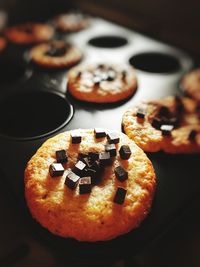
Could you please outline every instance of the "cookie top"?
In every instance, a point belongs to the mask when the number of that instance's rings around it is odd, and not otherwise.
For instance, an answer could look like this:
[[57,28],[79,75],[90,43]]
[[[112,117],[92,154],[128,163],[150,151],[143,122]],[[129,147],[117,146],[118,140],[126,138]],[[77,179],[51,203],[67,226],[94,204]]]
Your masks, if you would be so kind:
[[0,37],[0,52],[2,52],[5,48],[7,43],[5,38],[4,37]]
[[81,60],[82,56],[82,52],[77,48],[71,44],[68,43],[62,40],[54,40],[47,43],[43,43],[36,46],[32,48],[30,52],[30,56],[33,62],[40,66],[44,67],[45,68],[60,68],[69,67],[76,64]]
[[199,68],[190,72],[184,76],[181,82],[181,87],[184,91],[185,94],[190,97],[200,102],[200,68]]
[[146,216],[150,209],[154,193],[155,185],[155,174],[151,163],[147,157],[141,149],[123,133],[109,132],[106,134],[104,129],[79,129],[60,134],[46,141],[31,159],[28,163],[25,172],[25,194],[28,206],[34,218],[53,233],[60,236],[74,238],[81,241],[91,241],[108,240],[124,234],[137,227]]
[[200,153],[200,108],[197,102],[185,97],[170,96],[170,97],[165,98],[153,101],[148,101],[140,103],[129,109],[123,114],[122,125],[123,131],[145,151],[150,152],[156,152],[162,150],[168,153]]
[[38,23],[28,22],[30,23],[21,24],[10,27],[5,30],[5,36],[12,42],[16,44],[23,45],[27,45],[34,44],[50,40],[53,36],[54,35],[54,31],[53,27],[47,24],[42,23]]
[[68,12],[70,13],[61,14],[56,17],[54,21],[55,26],[59,31],[66,32],[76,32],[82,30],[86,28],[90,25],[90,18],[87,16],[81,13],[75,12]]
[[96,64],[92,65],[85,65],[79,66],[71,70],[68,74],[68,89],[71,94],[76,98],[83,101],[98,103],[108,103],[117,102],[125,99],[129,97],[134,93],[137,88],[137,81],[135,71],[132,67],[127,66],[123,66],[115,64]]

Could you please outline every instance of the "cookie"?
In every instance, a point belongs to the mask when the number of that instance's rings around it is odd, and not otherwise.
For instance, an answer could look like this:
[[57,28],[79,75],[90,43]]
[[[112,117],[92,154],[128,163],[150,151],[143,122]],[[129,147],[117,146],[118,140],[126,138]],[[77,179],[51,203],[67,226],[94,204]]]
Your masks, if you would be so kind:
[[29,22],[31,23],[20,24],[6,29],[5,31],[5,35],[8,39],[10,41],[16,44],[21,45],[25,45],[36,44],[42,42],[48,41],[49,40],[53,37],[54,33],[54,31],[53,27],[47,24],[41,23],[33,23]]
[[77,32],[86,28],[90,25],[90,18],[87,16],[81,13],[75,12],[68,12],[70,13],[61,14],[56,17],[54,21],[54,24],[57,29],[62,32]]
[[121,101],[130,97],[136,91],[137,87],[137,81],[135,71],[132,67],[126,66],[105,64],[89,65],[79,66],[71,70],[68,74],[68,90],[70,94],[79,100],[84,101],[98,103],[111,103]]
[[153,101],[148,101],[140,103],[129,109],[123,114],[122,125],[123,131],[128,135],[130,139],[134,140],[139,147],[148,152],[156,152],[162,150],[168,153],[200,153],[200,107],[198,103],[190,98],[170,96],[170,97],[165,98]]
[[200,68],[199,68],[190,72],[184,76],[181,82],[181,87],[186,95],[200,102]]
[[4,37],[0,37],[0,53],[4,51],[3,50],[7,47],[6,46],[7,43],[5,38]]
[[124,134],[116,132],[107,132],[105,136],[105,129],[79,129],[62,133],[46,141],[39,149],[27,164],[25,172],[25,195],[28,206],[33,217],[44,227],[54,234],[64,237],[70,237],[80,241],[87,241],[91,242],[103,240],[108,240],[124,234],[139,226],[141,222],[147,215],[150,210],[155,189],[156,179],[153,167],[150,161],[141,149]]
[[79,49],[72,45],[62,40],[56,40],[49,42],[40,44],[32,48],[30,52],[30,57],[33,62],[38,65],[45,68],[60,68],[69,67],[76,64],[80,61],[82,57],[82,53]]

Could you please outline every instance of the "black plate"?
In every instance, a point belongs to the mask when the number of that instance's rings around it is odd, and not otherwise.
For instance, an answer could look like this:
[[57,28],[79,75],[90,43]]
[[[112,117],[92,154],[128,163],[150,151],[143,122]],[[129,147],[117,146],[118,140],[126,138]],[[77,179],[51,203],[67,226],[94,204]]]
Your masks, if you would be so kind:
[[[26,61],[24,55],[25,50],[20,51],[18,60],[23,62],[27,69],[31,69],[32,74],[27,80],[19,79],[16,83],[12,82],[0,85],[2,89],[0,93],[1,99],[13,99],[13,96],[23,94],[44,94],[47,90],[48,94],[56,94],[72,105],[75,112],[72,119],[71,108],[69,104],[68,117],[54,127],[44,128],[41,134],[39,129],[27,135],[22,131],[15,131],[11,128],[17,125],[10,127],[11,133],[7,128],[7,134],[0,129],[0,145],[1,149],[0,158],[0,167],[4,174],[3,179],[7,180],[11,189],[19,201],[24,222],[30,233],[38,242],[62,254],[66,252],[69,258],[98,258],[105,259],[122,257],[122,255],[132,255],[141,249],[160,234],[162,234],[184,209],[186,205],[200,190],[200,181],[198,173],[200,159],[198,155],[177,155],[173,156],[162,153],[150,154],[148,155],[152,161],[157,175],[157,188],[151,213],[138,229],[132,231],[126,235],[107,242],[87,243],[80,243],[74,240],[56,237],[36,223],[30,216],[24,200],[23,173],[27,162],[45,140],[49,137],[62,131],[78,128],[86,128],[103,127],[121,131],[122,116],[127,107],[143,99],[157,98],[179,93],[177,84],[182,74],[190,69],[193,64],[192,58],[180,50],[156,41],[134,32],[100,19],[94,19],[94,22],[89,29],[75,34],[71,34],[67,37],[84,51],[85,55],[83,62],[99,62],[103,63],[113,61],[121,64],[133,62],[136,55],[151,55],[148,64],[142,56],[142,62],[137,56],[137,64],[141,68],[137,71],[139,83],[139,87],[135,95],[127,100],[116,104],[104,105],[90,104],[78,101],[66,93],[66,76],[67,70],[55,71],[47,71],[36,68]],[[97,38],[97,32],[102,36],[120,36],[128,40],[125,46],[113,48],[106,47],[102,48],[90,46],[88,42],[93,38]],[[25,125],[30,117],[21,111]],[[51,113],[53,124],[56,117]],[[35,100],[33,107],[37,108],[38,104]],[[7,117],[6,107],[0,112],[4,112]],[[165,69],[162,62],[167,60]],[[11,52],[15,55],[15,47]],[[17,109],[17,103],[9,108],[13,106]],[[44,110],[46,100],[44,98]],[[155,68],[154,55],[156,62]]]

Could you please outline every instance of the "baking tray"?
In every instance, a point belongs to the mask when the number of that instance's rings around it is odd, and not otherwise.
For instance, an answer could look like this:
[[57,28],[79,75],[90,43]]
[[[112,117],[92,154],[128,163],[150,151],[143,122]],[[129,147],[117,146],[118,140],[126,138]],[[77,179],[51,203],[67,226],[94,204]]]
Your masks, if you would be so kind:
[[[1,81],[0,100],[0,145],[1,149],[0,158],[1,179],[8,182],[8,186],[19,205],[19,212],[31,234],[38,242],[62,253],[67,253],[67,257],[78,259],[111,259],[126,256],[133,255],[166,230],[193,199],[198,195],[200,190],[199,167],[200,159],[198,155],[167,155],[163,153],[148,154],[154,166],[157,177],[157,188],[151,212],[139,228],[123,236],[107,242],[81,243],[71,239],[65,239],[54,236],[37,224],[30,216],[25,203],[24,196],[23,173],[27,162],[46,139],[60,132],[76,128],[86,128],[103,127],[121,131],[121,120],[124,112],[128,107],[141,100],[158,98],[181,93],[177,86],[182,75],[194,66],[193,58],[181,50],[155,40],[133,31],[99,18],[93,18],[90,27],[80,32],[66,35],[57,33],[57,38],[67,39],[79,47],[84,53],[83,63],[97,62],[102,63],[110,62],[122,64],[126,63],[134,64],[137,68],[137,74],[139,86],[135,94],[127,100],[116,104],[110,104],[104,105],[84,103],[73,99],[66,91],[67,80],[66,76],[67,70],[51,71],[38,68],[29,62],[28,53],[28,47],[16,47],[10,43],[2,60],[4,67],[5,62],[9,62],[8,75]],[[11,70],[14,65],[14,76]],[[16,69],[20,70],[18,74],[15,73]]]

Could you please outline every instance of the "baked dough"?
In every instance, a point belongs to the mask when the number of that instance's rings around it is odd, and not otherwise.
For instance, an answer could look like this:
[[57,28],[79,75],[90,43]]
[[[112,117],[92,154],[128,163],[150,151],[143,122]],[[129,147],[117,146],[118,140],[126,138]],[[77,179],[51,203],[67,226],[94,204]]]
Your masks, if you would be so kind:
[[[106,137],[100,138],[95,137],[93,129],[79,129],[75,131],[82,136],[81,144],[72,144],[70,135],[72,131],[62,133],[46,141],[38,150],[28,163],[25,172],[25,193],[27,204],[33,217],[52,233],[64,237],[69,237],[74,238],[80,241],[88,241],[92,242],[102,240],[108,240],[126,233],[139,226],[141,222],[147,215],[151,206],[155,188],[156,179],[153,167],[150,161],[141,149],[123,133],[119,133],[120,141],[116,146],[117,150],[117,156],[113,158],[112,164],[106,167],[100,183],[92,187],[91,193],[80,195],[78,189],[72,190],[65,185],[65,174],[60,177],[51,177],[49,173],[49,167],[55,160],[55,155],[57,150],[67,149],[68,162],[64,165],[65,169],[72,168],[77,161],[78,153],[94,152],[103,152],[108,141]],[[118,186],[123,187],[128,190],[123,204],[120,205],[113,202],[114,195]],[[123,182],[118,181],[114,173],[114,168],[120,164],[128,171],[128,179]],[[122,145],[128,145],[132,152],[129,160],[122,160],[119,155],[119,150]]]
[[181,87],[184,91],[185,94],[190,97],[200,102],[200,68],[196,69],[195,69],[184,76],[181,82]]

